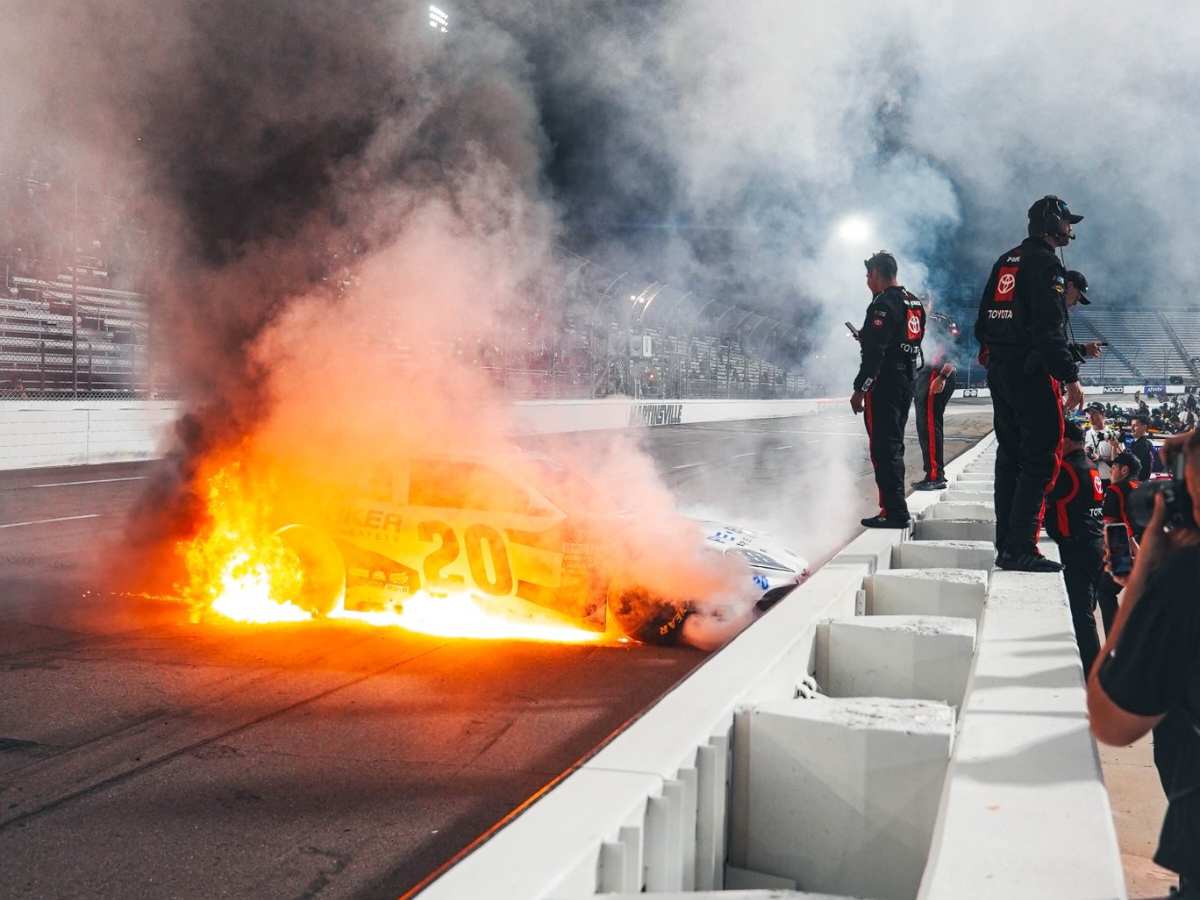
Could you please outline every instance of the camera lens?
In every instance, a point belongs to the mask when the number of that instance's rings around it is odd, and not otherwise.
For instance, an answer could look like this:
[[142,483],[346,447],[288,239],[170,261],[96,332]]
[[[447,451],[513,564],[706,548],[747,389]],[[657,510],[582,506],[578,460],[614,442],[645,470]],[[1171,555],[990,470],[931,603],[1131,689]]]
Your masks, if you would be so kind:
[[1168,483],[1159,481],[1143,484],[1133,491],[1128,498],[1128,512],[1130,520],[1139,531],[1145,528],[1153,513],[1155,496],[1165,488]]

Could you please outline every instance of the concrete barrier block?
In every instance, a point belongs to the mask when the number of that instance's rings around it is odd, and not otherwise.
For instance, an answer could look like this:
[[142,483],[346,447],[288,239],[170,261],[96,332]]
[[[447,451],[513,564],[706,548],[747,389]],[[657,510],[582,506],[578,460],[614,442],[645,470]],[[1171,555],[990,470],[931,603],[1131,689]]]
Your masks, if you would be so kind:
[[920,893],[923,900],[1011,900],[1084,900],[1126,896],[1121,859],[1095,745],[1088,728],[1084,681],[1062,577],[1058,575],[997,571],[992,574],[987,616],[982,621],[971,691],[964,704],[935,840]]
[[818,658],[819,682],[827,695],[833,697],[887,697],[939,701],[957,707],[962,702],[971,668],[976,636],[976,622],[970,619],[938,616],[885,615],[836,619],[822,624],[819,628],[829,633],[826,641],[818,641],[818,650],[829,653],[825,659]]
[[825,565],[829,566],[866,565],[868,573],[888,568],[893,548],[907,532],[901,530],[867,529],[853,540]]
[[959,475],[953,484],[967,484],[990,483],[994,482],[994,473],[981,471],[968,471]]
[[963,486],[952,487],[940,493],[943,501],[988,502],[994,499],[994,487],[992,483],[974,482]]
[[774,701],[738,712],[748,719],[748,740],[734,751],[749,756],[746,782],[735,787],[747,792],[746,868],[795,881],[808,890],[892,900],[913,900],[924,868],[953,739],[955,713],[948,705],[925,701],[872,698],[846,699],[821,698],[812,700]]
[[913,539],[919,541],[952,540],[962,540],[992,542],[995,534],[995,522],[972,519],[937,519],[931,518],[918,521],[913,524]]
[[929,569],[894,569],[872,575],[866,581],[867,615],[921,615],[962,617],[978,621],[984,608],[989,580],[989,572],[981,570],[951,568]]
[[979,502],[969,502],[945,501],[932,506],[925,512],[925,517],[936,519],[971,519],[995,522],[995,512],[994,503],[985,501]]
[[931,541],[905,541],[897,546],[893,555],[893,567],[925,569],[932,568],[962,568],[991,570],[995,559],[995,550],[991,541],[947,540]]
[[[797,896],[794,892],[797,886],[793,879],[782,878],[732,866],[726,866],[724,883],[726,892],[721,894],[722,898],[729,896],[728,892],[733,891],[737,894],[762,891],[789,891],[783,896]],[[694,895],[688,894],[686,900],[692,900]],[[770,897],[780,896],[776,893],[770,893]]]

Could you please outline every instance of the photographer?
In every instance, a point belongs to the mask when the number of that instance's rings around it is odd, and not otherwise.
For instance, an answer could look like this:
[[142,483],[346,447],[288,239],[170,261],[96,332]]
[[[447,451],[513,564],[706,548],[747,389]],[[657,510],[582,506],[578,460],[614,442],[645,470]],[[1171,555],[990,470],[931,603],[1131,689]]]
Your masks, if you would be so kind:
[[1144,537],[1128,580],[1120,613],[1088,680],[1088,705],[1091,728],[1098,740],[1116,746],[1131,744],[1153,729],[1155,764],[1169,802],[1154,861],[1180,875],[1180,900],[1200,897],[1200,602],[1200,533],[1195,524],[1200,518],[1200,436],[1193,432],[1169,442],[1175,454],[1185,454],[1173,480],[1153,495],[1153,512],[1145,526]]
[[1113,436],[1106,427],[1105,410],[1101,403],[1093,403],[1086,408],[1091,427],[1084,435],[1084,450],[1087,456],[1096,466],[1102,482],[1102,487],[1106,489],[1111,480],[1111,463],[1115,455],[1113,445]]

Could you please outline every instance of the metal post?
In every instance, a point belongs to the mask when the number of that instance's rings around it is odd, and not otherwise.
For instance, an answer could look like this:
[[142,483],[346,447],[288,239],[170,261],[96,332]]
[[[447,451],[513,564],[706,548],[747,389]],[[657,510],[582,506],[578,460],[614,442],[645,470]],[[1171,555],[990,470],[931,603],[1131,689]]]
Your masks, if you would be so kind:
[[78,358],[77,353],[78,331],[77,250],[78,185],[78,175],[74,179],[74,195],[72,219],[70,234],[70,258],[72,278],[72,398],[78,398]]

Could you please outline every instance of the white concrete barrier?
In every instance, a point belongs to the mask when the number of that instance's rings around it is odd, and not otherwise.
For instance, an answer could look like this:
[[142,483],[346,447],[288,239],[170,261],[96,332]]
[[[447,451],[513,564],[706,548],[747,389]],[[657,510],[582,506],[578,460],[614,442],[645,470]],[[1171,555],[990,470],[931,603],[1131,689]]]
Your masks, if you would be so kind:
[[874,614],[835,619],[822,623],[818,630],[815,676],[824,693],[831,697],[879,697],[939,701],[954,707],[959,706],[965,693],[976,639],[976,621],[972,618],[903,614],[884,615]]
[[164,439],[178,414],[178,404],[167,401],[6,401],[0,401],[0,469],[9,469],[151,459],[160,454]]
[[745,711],[747,769],[746,867],[790,879],[811,890],[889,900],[907,900],[915,896],[925,864],[954,737],[954,710],[943,703],[904,699],[861,697],[846,700],[814,699],[778,700],[757,704]]
[[[174,401],[72,401],[0,400],[0,469],[9,469],[142,460],[159,456],[168,443],[171,427],[183,408]],[[807,415],[843,407],[843,399],[641,401],[625,398],[597,400],[528,401],[514,404],[513,417],[515,432],[522,434],[559,433]]]
[[[1125,896],[1118,849],[1094,747],[1087,734],[1082,682],[1061,577],[996,573],[996,609],[987,593],[994,552],[990,541],[910,541],[903,532],[872,531],[857,538],[806,583],[700,668],[556,788],[424,889],[422,898],[575,898],[607,893],[703,896],[723,888],[819,891],[900,900],[913,898],[1012,897],[1081,900]],[[990,487],[989,438],[947,467],[950,481]],[[910,508],[917,517],[939,501],[937,493],[910,496]],[[897,618],[877,622],[854,618],[857,612]],[[860,693],[908,693],[910,698],[854,696]],[[596,803],[598,784],[608,793]]]

